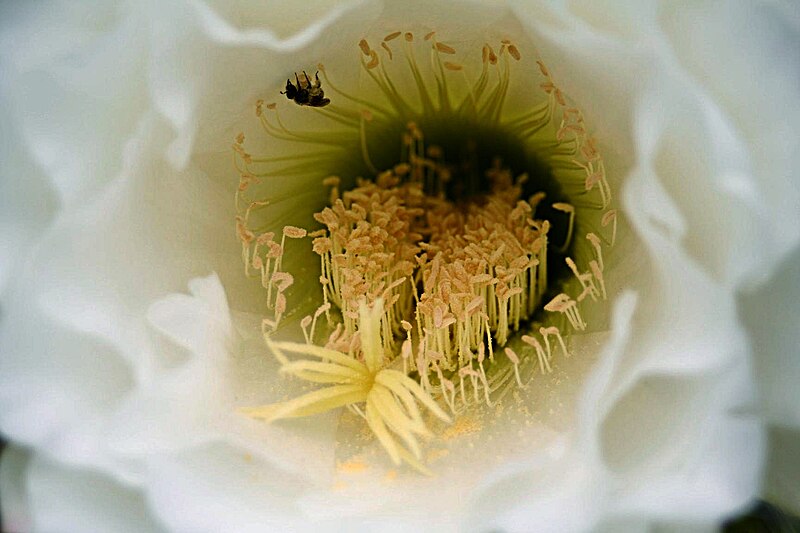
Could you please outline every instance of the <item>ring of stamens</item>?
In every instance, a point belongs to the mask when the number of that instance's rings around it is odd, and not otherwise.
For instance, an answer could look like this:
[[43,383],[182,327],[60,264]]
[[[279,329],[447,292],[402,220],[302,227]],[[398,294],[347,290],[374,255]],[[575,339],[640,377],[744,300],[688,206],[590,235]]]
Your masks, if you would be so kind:
[[[310,414],[345,405],[363,417],[394,462],[404,461],[423,471],[417,438],[430,436],[415,403],[420,402],[441,421],[449,420],[433,399],[442,400],[454,414],[475,400],[492,404],[492,394],[510,379],[525,387],[520,367],[529,361],[543,373],[551,371],[554,354],[569,355],[565,334],[588,328],[582,309],[584,302],[607,299],[603,251],[615,243],[617,218],[602,158],[588,132],[581,112],[569,104],[542,61],[538,61],[543,101],[511,119],[505,111],[511,78],[511,60],[521,61],[521,51],[510,41],[502,41],[498,54],[489,44],[482,46],[480,75],[470,83],[465,66],[451,60],[457,50],[428,33],[434,89],[430,89],[415,56],[414,34],[392,32],[374,50],[365,39],[359,43],[363,71],[382,95],[377,100],[349,94],[332,81],[323,65],[319,69],[333,104],[314,111],[342,129],[335,132],[295,131],[285,127],[275,104],[257,103],[256,113],[269,137],[312,147],[298,156],[254,157],[245,150],[242,134],[232,146],[238,175],[236,232],[241,242],[246,274],[260,276],[273,316],[263,320],[264,338],[286,373],[307,381],[330,385],[288,402],[244,410],[250,415],[270,420]],[[513,173],[498,157],[461,199],[447,198],[454,185],[461,185],[459,170],[449,163],[443,146],[428,141],[420,124],[453,119],[502,128],[545,161],[568,201],[550,200],[545,190],[530,193],[530,175]],[[300,323],[306,344],[278,343],[271,338],[287,310],[287,292],[295,280],[282,263],[287,239],[308,238],[319,259],[323,303]],[[308,233],[304,228],[284,226],[279,243],[266,213],[279,198],[250,199],[249,193],[267,179],[316,175],[328,192],[329,205],[313,216],[322,228]],[[320,168],[333,168],[343,155],[357,154],[371,180],[355,179],[355,186],[343,192],[343,180],[334,175],[318,176]],[[371,135],[399,131],[400,153],[388,168],[377,161]],[[394,81],[386,65],[395,60],[398,41],[416,91],[416,102],[409,99]],[[549,279],[548,262],[560,257],[573,277],[566,283]],[[461,100],[453,96],[451,75],[467,89]],[[318,339],[318,322],[324,314],[329,327],[327,338]],[[287,351],[321,360],[317,362],[288,360]],[[505,345],[517,330],[524,350]],[[554,237],[552,219],[541,215],[556,216],[564,230]],[[569,254],[580,243],[581,255]]]

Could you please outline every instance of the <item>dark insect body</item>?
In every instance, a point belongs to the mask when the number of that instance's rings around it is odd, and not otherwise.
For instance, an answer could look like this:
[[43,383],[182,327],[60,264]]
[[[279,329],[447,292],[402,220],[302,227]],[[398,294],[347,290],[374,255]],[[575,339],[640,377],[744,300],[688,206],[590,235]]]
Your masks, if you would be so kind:
[[289,100],[293,100],[297,104],[301,106],[318,107],[324,107],[330,103],[330,99],[324,97],[324,93],[318,75],[318,71],[315,75],[315,82],[312,82],[305,71],[303,71],[305,80],[301,80],[295,72],[296,85],[287,79],[285,91],[281,91],[281,94],[285,94]]

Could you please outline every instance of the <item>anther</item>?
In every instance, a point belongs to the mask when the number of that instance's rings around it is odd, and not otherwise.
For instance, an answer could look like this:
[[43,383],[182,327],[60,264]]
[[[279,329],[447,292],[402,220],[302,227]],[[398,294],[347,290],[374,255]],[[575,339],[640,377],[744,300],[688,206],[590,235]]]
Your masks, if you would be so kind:
[[454,54],[456,53],[455,49],[445,44],[440,42],[436,42],[435,45],[436,49],[440,52],[447,54]]
[[520,388],[524,388],[519,372],[519,368],[520,360],[518,355],[510,348],[506,347],[504,350],[506,355],[512,363],[514,367],[515,377],[518,384]]
[[372,50],[370,50],[368,54],[370,58],[369,62],[365,65],[367,69],[372,69],[379,65],[379,58],[376,52]]
[[389,60],[393,60],[393,54],[386,42],[382,41],[381,46],[386,52],[388,54]]
[[541,60],[537,60],[536,62],[543,76],[550,78],[550,74],[549,71]]
[[291,238],[296,239],[304,238],[307,234],[307,230],[300,228],[292,226],[285,226],[283,229],[283,234],[287,237]]
[[572,235],[574,227],[575,209],[571,204],[559,202],[552,204],[552,207],[557,210],[568,214],[569,218],[567,233],[564,244],[558,249],[559,253],[564,253],[568,249],[572,239]]
[[488,60],[490,64],[495,65],[497,64],[498,60],[498,58],[494,51],[490,45],[486,44],[485,48],[488,52]]
[[602,215],[601,222],[602,226],[605,227],[609,225],[607,224],[612,224],[612,236],[610,241],[610,245],[613,246],[615,242],[617,230],[616,210],[609,210]]

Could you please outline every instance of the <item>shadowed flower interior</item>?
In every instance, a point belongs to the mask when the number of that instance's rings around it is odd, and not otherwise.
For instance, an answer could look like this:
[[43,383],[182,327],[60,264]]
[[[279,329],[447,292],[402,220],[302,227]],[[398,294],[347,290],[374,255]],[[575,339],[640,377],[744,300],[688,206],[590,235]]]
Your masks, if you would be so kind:
[[[533,373],[549,374],[555,355],[571,356],[570,334],[605,328],[606,289],[604,257],[616,239],[617,217],[602,160],[579,109],[570,103],[541,60],[528,61],[514,42],[487,44],[460,63],[456,49],[430,33],[419,39],[409,31],[386,34],[377,48],[365,39],[359,42],[362,82],[352,90],[321,64],[314,76],[304,73],[287,82],[287,103],[256,103],[256,114],[267,136],[263,154],[254,155],[240,133],[232,147],[239,176],[236,225],[247,275],[260,277],[270,314],[261,324],[267,347],[281,365],[281,372],[322,387],[280,403],[242,409],[242,413],[269,421],[315,414],[344,406],[362,418],[396,465],[404,462],[426,473],[420,440],[477,404],[495,405],[510,390],[527,388]],[[293,225],[271,214],[276,204],[288,199],[276,192],[275,184],[290,179],[313,189],[303,207],[312,219]],[[309,302],[291,300],[292,285],[319,284],[313,311],[291,325],[289,318]],[[275,340],[293,326],[303,333],[305,343]],[[308,250],[317,257],[318,271],[310,269]],[[429,65],[416,59],[420,54],[430,55]],[[307,250],[290,259],[290,248]],[[287,352],[305,357],[292,360]]]

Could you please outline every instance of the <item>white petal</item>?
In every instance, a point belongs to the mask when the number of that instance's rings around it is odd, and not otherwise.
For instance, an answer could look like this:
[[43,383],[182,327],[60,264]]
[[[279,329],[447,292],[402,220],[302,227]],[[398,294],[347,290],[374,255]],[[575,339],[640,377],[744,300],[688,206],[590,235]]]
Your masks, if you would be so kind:
[[761,413],[772,426],[769,436],[769,456],[764,493],[768,500],[784,506],[790,511],[796,514],[800,513],[800,472],[798,468],[800,453],[800,393],[797,388],[800,377],[800,336],[797,325],[797,319],[800,315],[800,252],[796,251],[779,269],[775,277],[763,287],[741,297],[740,302],[742,319],[751,337],[754,355],[754,369],[759,390]]
[[[161,352],[148,331],[145,315],[150,303],[174,286],[180,287],[193,272],[227,271],[235,281],[244,280],[226,206],[231,197],[213,186],[199,187],[208,178],[194,169],[178,175],[157,158],[144,157],[153,148],[145,142],[130,147],[128,170],[107,191],[79,211],[63,215],[41,241],[20,275],[13,279],[8,291],[0,338],[2,380],[0,425],[9,437],[48,448],[50,452],[71,460],[114,463],[103,448],[103,424],[136,381],[148,381],[158,366],[172,363],[159,357]],[[158,145],[158,128],[142,129],[142,136]],[[247,281],[233,287],[242,287],[242,305],[247,306]],[[135,473],[126,467],[126,477]]]
[[[210,24],[218,26],[217,32],[239,33],[239,39],[260,34],[266,36],[271,33],[278,39],[286,39],[301,33],[308,35],[305,39],[312,40],[318,31],[318,27],[326,25],[327,20],[338,17],[342,13],[359,5],[361,2],[342,3],[334,0],[312,0],[304,4],[302,9],[298,9],[297,3],[285,0],[274,2],[267,11],[258,1],[242,0],[231,2],[213,0],[208,2],[208,7],[198,6],[197,11],[214,10],[204,15]],[[224,22],[215,18],[214,14],[224,18]],[[236,28],[224,28],[225,22]]]
[[152,304],[148,311],[148,319],[155,327],[168,336],[178,345],[193,352],[208,356],[211,361],[216,358],[210,353],[226,350],[232,339],[230,312],[224,290],[216,273],[206,278],[194,278],[189,283],[189,289],[193,296],[178,294],[168,296]]
[[14,135],[26,142],[28,150],[48,175],[64,203],[70,205],[86,199],[86,194],[96,192],[114,176],[120,168],[124,143],[135,130],[138,119],[146,107],[145,40],[140,18],[130,15],[124,4],[98,2],[76,6],[60,3],[16,9],[7,19],[12,27],[1,30],[3,50],[13,51],[5,62],[12,86],[5,103],[18,119],[19,129]]
[[87,469],[72,469],[37,455],[32,458],[27,474],[27,486],[28,502],[33,520],[33,530],[42,531],[121,532],[151,532],[163,529],[154,521],[140,492],[119,484],[106,476]]
[[739,276],[750,281],[765,280],[777,264],[777,260],[787,254],[800,240],[800,191],[796,186],[796,161],[794,156],[800,149],[800,108],[797,103],[800,92],[800,58],[791,52],[800,46],[800,35],[796,14],[792,22],[791,7],[782,11],[780,3],[751,3],[733,6],[718,1],[682,5],[678,10],[664,6],[662,25],[677,59],[697,84],[740,142],[742,152],[739,156],[749,161],[749,172],[746,178],[769,217],[759,224],[765,234],[758,243],[747,242],[748,247],[757,246],[758,260],[753,262],[748,271],[740,269]]
[[[637,314],[631,344],[623,357],[611,383],[615,383],[598,403],[605,419],[602,429],[603,458],[618,480],[647,479],[646,485],[639,481],[630,497],[617,500],[620,515],[629,512],[652,514],[666,520],[672,513],[699,523],[710,523],[746,504],[756,494],[762,461],[763,429],[756,418],[744,413],[752,411],[755,399],[745,338],[736,320],[734,301],[728,289],[713,282],[681,251],[679,238],[665,228],[658,212],[644,201],[660,186],[653,172],[641,168],[631,175],[624,191],[624,205],[632,224],[649,251],[653,274],[642,274],[641,310]],[[647,161],[646,142],[639,146],[641,159]],[[685,490],[693,496],[682,500],[676,496]]]
[[229,443],[232,450],[236,450],[236,460],[247,453],[281,470],[320,481],[332,465],[334,416],[320,416],[291,430],[253,420],[237,412],[237,408],[273,402],[295,393],[291,384],[286,384],[278,371],[278,364],[262,343],[259,320],[239,320],[237,331],[250,337],[241,337],[233,329],[224,291],[217,277],[194,278],[189,284],[192,295],[169,295],[152,305],[148,314],[150,323],[168,339],[187,353],[173,368],[164,368],[152,382],[132,393],[115,414],[109,437],[112,447],[124,455],[148,461],[150,456],[221,441]]
[[751,336],[754,355],[754,364],[764,411],[768,420],[774,424],[800,428],[800,388],[797,383],[800,378],[800,334],[797,323],[800,312],[800,249],[781,265],[774,278],[764,286],[741,297],[741,313],[744,324]]
[[274,530],[309,531],[313,526],[298,513],[297,501],[308,488],[307,484],[295,475],[233,447],[217,444],[188,450],[166,458],[155,458],[152,462],[152,476],[149,484],[149,499],[158,517],[173,531],[257,531]]
[[[10,108],[3,106],[0,110],[0,121],[4,126],[3,141],[0,145],[0,295],[3,292],[7,279],[13,275],[22,258],[27,256],[37,237],[54,217],[58,202],[49,180],[33,162],[22,138]],[[8,89],[4,83],[7,78],[6,69],[0,63],[0,101],[6,101]]]
[[[114,347],[100,339],[73,331],[41,314],[37,309],[12,297],[8,301],[10,311],[1,323],[0,346],[3,356],[0,360],[0,425],[4,434],[19,441],[41,446],[60,446],[59,439],[71,434],[81,434],[89,428],[97,418],[107,413],[131,385],[132,380],[128,369]],[[68,453],[81,452],[66,449]],[[98,437],[91,431],[92,439]]]

